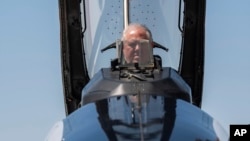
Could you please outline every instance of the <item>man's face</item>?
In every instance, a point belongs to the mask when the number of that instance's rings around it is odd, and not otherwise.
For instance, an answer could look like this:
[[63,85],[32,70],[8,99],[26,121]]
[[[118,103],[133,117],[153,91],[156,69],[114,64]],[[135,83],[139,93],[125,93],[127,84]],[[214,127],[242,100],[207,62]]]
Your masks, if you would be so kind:
[[[148,39],[146,32],[144,29],[139,28],[137,29],[131,29],[128,31],[127,32],[124,38],[123,45],[123,52],[125,60],[128,63],[138,63],[140,59],[141,62],[147,58],[149,57],[149,53],[148,48],[142,46],[145,45],[145,41],[148,41]],[[150,42],[146,42],[148,43]]]

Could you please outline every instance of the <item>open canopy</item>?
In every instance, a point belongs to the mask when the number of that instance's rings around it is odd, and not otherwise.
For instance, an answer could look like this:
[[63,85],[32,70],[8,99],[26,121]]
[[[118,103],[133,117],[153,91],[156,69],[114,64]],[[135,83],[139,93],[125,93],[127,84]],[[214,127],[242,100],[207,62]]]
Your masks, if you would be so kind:
[[59,0],[61,36],[61,45],[62,67],[65,99],[66,105],[66,112],[70,113],[76,109],[81,98],[81,93],[82,89],[93,75],[102,68],[110,67],[110,60],[116,58],[117,54],[115,49],[108,50],[105,52],[101,53],[102,49],[114,43],[118,39],[120,39],[126,22],[131,23],[139,23],[147,26],[151,30],[155,44],[170,49],[166,52],[159,49],[153,49],[153,54],[161,55],[163,67],[170,67],[178,71],[179,73],[190,86],[192,90],[193,101],[196,106],[200,106],[201,101],[203,78],[204,48],[204,34],[205,12],[205,0],[182,0],[178,1],[174,0],[125,0],[82,0],[79,4],[79,0]]

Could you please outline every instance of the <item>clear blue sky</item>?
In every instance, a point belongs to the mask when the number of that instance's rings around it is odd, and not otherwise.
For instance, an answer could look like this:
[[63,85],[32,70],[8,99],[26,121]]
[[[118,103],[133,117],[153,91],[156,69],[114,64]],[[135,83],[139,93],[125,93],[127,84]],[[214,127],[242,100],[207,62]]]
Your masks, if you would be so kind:
[[45,137],[52,126],[55,122],[61,119],[65,116],[64,111],[63,94],[60,62],[59,29],[59,23],[58,0],[25,0],[19,1],[1,0],[0,3],[0,72],[0,114],[0,139],[4,141],[13,141],[17,140],[24,141],[42,141]]
[[[60,58],[59,31],[59,21],[58,0],[25,0],[21,1],[15,0],[0,0],[0,62],[0,110],[1,114],[0,123],[0,139],[6,141],[42,141],[45,137],[55,122],[65,117],[64,108]],[[206,55],[204,84],[203,109],[218,120],[228,132],[228,124],[250,124],[250,114],[249,110],[250,106],[250,72],[250,27],[249,29],[250,21],[250,0],[207,0],[206,31]]]
[[250,124],[250,82],[249,84],[250,76],[250,27],[249,29],[250,21],[250,0],[207,0],[206,32],[206,46],[204,87],[203,96],[203,109],[218,120],[225,128],[229,132],[228,124]]

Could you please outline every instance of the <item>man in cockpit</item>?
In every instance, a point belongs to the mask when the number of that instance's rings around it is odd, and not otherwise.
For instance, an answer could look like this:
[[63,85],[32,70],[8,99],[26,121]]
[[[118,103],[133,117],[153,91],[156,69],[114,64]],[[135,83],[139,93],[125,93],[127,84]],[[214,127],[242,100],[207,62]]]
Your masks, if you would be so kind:
[[145,26],[141,24],[134,23],[129,25],[124,29],[122,37],[123,47],[124,48],[122,50],[124,59],[128,65],[130,63],[135,63],[146,64],[151,61],[152,55],[153,42],[152,35],[149,29]]

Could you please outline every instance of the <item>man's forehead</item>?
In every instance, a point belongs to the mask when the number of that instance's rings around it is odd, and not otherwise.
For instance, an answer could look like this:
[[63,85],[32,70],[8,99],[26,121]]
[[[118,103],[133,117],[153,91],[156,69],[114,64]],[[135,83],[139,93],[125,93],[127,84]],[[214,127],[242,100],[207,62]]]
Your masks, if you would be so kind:
[[149,40],[147,39],[131,39],[129,40],[123,40],[124,43],[137,43],[135,42],[140,43],[149,43]]
[[132,28],[128,29],[125,35],[125,38],[128,39],[134,38],[137,39],[135,38],[140,39],[148,39],[147,35],[147,31],[145,29],[141,28]]

